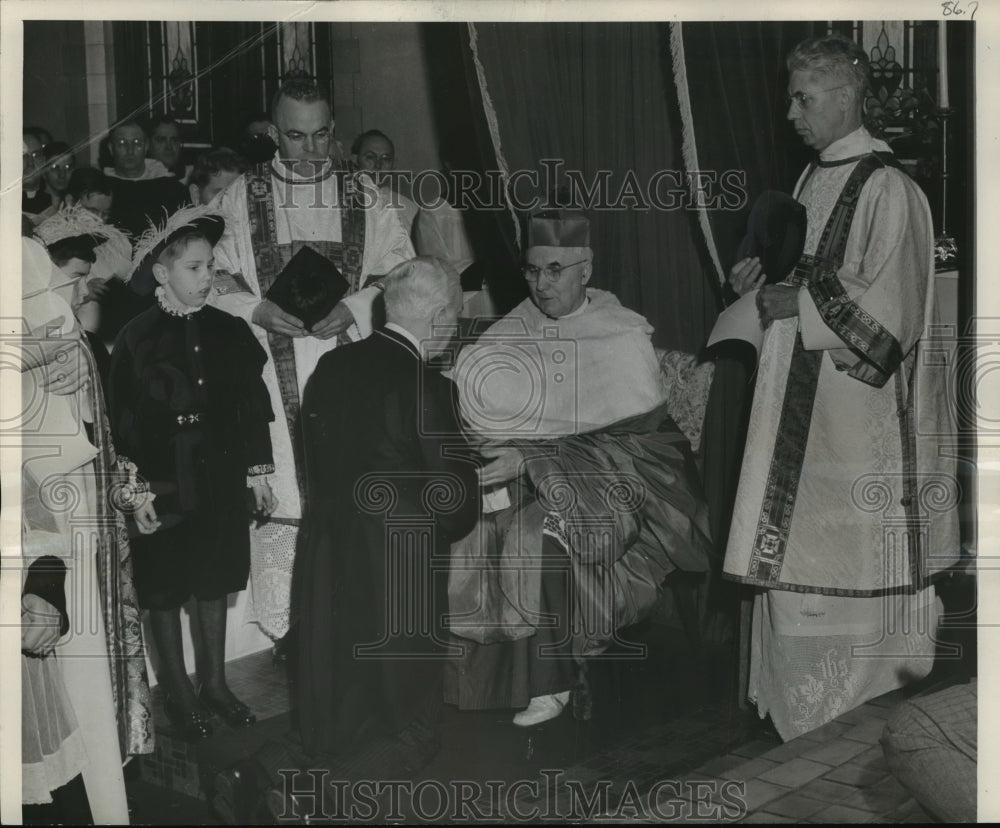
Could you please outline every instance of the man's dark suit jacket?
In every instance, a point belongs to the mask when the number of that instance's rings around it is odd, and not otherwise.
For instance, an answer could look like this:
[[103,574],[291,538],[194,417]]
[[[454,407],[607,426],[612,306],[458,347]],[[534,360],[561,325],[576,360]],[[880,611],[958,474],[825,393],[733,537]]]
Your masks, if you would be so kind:
[[[307,507],[296,565],[295,595],[299,621],[298,703],[303,747],[309,755],[342,755],[413,728],[434,731],[441,714],[443,660],[448,644],[440,622],[447,609],[447,572],[450,544],[475,526],[480,501],[476,470],[457,424],[454,385],[432,368],[424,367],[413,344],[392,330],[384,330],[359,343],[335,349],[322,358],[305,388],[301,420],[308,481]],[[460,460],[448,448],[465,455]]]
[[[110,219],[111,223],[138,239],[148,228],[151,221],[159,227],[166,218],[185,204],[189,195],[182,183],[172,176],[147,179],[125,179],[109,175],[108,179],[113,197]],[[148,286],[150,291],[156,285]]]

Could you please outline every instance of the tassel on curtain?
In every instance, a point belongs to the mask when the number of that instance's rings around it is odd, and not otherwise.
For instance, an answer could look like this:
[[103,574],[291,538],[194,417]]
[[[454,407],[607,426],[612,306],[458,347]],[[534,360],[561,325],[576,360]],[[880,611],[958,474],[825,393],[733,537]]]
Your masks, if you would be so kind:
[[480,60],[478,49],[478,37],[475,23],[469,21],[468,25],[469,35],[469,42],[479,85],[483,106],[504,188],[504,197],[514,225],[515,240],[518,250],[522,249],[520,221],[507,195],[507,189],[510,176],[509,165],[502,148],[496,111],[488,90],[484,68]]
[[[676,87],[682,123],[683,147],[682,151],[685,167],[690,174],[699,170],[697,149],[686,68],[681,23],[670,23],[670,46],[674,79]],[[691,176],[690,181],[691,192],[697,206],[698,223],[704,235],[710,257],[715,267],[720,286],[725,286],[727,279],[719,258],[714,238],[709,221],[704,198],[700,194],[696,176]]]

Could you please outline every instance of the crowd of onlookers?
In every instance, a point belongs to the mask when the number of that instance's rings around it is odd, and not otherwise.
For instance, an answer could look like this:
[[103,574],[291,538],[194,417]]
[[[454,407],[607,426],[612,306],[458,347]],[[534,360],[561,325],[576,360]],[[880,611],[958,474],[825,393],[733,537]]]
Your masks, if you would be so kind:
[[[249,116],[233,148],[218,145],[198,153],[185,148],[180,123],[165,114],[146,121],[128,120],[117,123],[100,143],[98,167],[80,163],[84,148],[53,139],[48,129],[27,125],[23,130],[22,235],[37,236],[39,226],[65,208],[80,205],[136,242],[151,226],[162,224],[167,217],[186,205],[207,205],[250,166],[271,160],[277,148],[275,129],[265,112]],[[418,221],[418,206],[403,193],[395,192],[400,219],[421,254],[449,258],[460,272],[473,263],[473,254],[459,213],[442,202],[442,208]],[[91,304],[85,324],[109,344],[123,324],[152,299],[127,289],[123,273],[95,273],[87,279]],[[395,166],[395,148],[391,139],[379,130],[369,130],[356,136],[351,146],[350,165],[368,172],[387,189],[383,174]],[[338,155],[346,155],[338,142]]]
[[[239,151],[223,147],[209,149],[188,163],[184,156],[179,124],[169,117],[158,117],[145,124],[131,120],[116,125],[101,144],[100,167],[79,164],[79,152],[64,141],[54,141],[47,130],[37,127],[23,128],[22,231],[25,236],[43,236],[39,228],[62,210],[78,204],[109,225],[125,233],[134,243],[152,224],[161,224],[167,215],[188,204],[208,204],[226,185],[245,170],[250,160]],[[86,313],[86,324],[106,340],[112,340],[118,329],[149,297],[136,297],[126,289],[124,272],[100,272],[87,278],[92,313]],[[245,140],[246,148],[256,150],[252,160],[264,160],[268,143],[272,155],[276,146],[265,134],[264,139]]]
[[63,141],[55,141],[45,128],[28,126],[23,129],[24,160],[22,207],[26,220],[35,226],[62,207],[82,204],[103,219],[123,224],[122,229],[138,228],[139,232],[145,229],[135,216],[126,216],[125,204],[114,204],[118,191],[128,191],[118,182],[170,181],[169,185],[143,186],[135,189],[144,196],[142,206],[148,209],[156,208],[151,193],[162,191],[165,207],[187,201],[205,204],[250,163],[268,160],[276,147],[256,119],[248,124],[246,141],[236,150],[223,147],[210,149],[191,160],[184,153],[179,123],[162,115],[144,124],[137,121],[121,122],[101,143],[98,167],[78,164],[78,150]]

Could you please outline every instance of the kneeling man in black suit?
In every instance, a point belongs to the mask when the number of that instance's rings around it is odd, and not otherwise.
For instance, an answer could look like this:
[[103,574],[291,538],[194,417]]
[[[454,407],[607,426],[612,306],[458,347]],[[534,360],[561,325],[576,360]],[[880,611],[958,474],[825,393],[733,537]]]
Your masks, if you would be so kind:
[[[459,276],[446,263],[434,258],[418,258],[396,266],[385,279],[386,326],[363,341],[324,354],[306,386],[301,412],[308,483],[307,505],[296,563],[294,597],[299,619],[297,695],[298,733],[264,746],[250,762],[218,778],[215,803],[222,816],[239,817],[234,808],[253,790],[270,789],[266,802],[275,816],[296,814],[289,768],[312,772],[296,776],[294,789],[311,788],[319,770],[332,808],[331,784],[413,778],[438,750],[443,709],[443,661],[452,653],[440,622],[447,609],[447,579],[450,543],[468,533],[476,523],[480,500],[476,468],[457,423],[454,385],[426,362],[446,347],[463,304]],[[319,790],[310,793],[308,811],[320,811]]]

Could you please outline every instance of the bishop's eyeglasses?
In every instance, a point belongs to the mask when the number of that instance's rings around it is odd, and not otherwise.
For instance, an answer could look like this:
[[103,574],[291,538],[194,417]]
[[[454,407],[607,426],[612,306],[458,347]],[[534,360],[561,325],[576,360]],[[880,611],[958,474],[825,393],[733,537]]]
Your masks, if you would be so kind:
[[525,264],[522,269],[524,277],[528,282],[537,282],[543,273],[550,282],[558,282],[563,274],[566,270],[579,264],[585,263],[588,259],[583,259],[578,261],[566,264],[561,264],[557,262],[550,263],[543,268],[529,264]]

